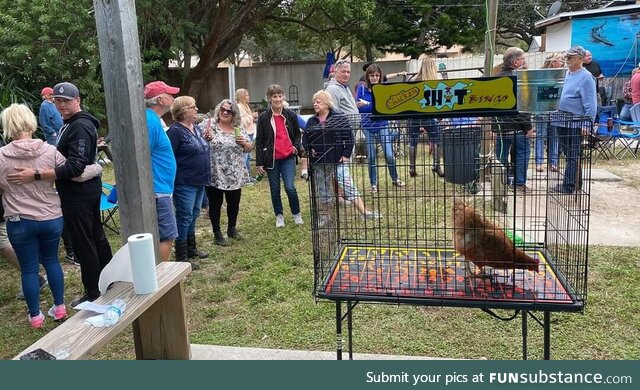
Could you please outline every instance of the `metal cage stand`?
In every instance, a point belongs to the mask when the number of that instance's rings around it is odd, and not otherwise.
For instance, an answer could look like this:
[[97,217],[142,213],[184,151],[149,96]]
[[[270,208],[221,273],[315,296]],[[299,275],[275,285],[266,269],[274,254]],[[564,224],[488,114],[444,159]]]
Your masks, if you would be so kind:
[[[499,316],[489,309],[480,309],[493,317],[503,321],[509,321],[514,320],[521,314],[522,326],[522,360],[528,360],[528,317],[530,316],[538,324],[543,328],[543,360],[550,360],[551,336],[551,329],[550,325],[551,315],[551,311],[543,311],[543,317],[541,321],[534,313],[528,310],[516,310],[513,316],[505,318]],[[350,301],[346,301],[346,312],[342,314],[342,301],[336,300],[336,360],[343,360],[344,342],[342,328],[343,321],[346,319],[347,323],[347,343],[348,359],[353,361],[353,318],[352,313],[358,302]]]

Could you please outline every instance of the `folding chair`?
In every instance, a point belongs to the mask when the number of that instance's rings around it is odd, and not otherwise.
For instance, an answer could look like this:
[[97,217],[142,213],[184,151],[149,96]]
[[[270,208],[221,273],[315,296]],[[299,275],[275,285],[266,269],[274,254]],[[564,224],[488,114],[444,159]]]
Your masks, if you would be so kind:
[[110,201],[109,196],[114,189],[113,185],[106,183],[102,183],[102,191],[100,203],[101,220],[103,227],[115,233],[115,234],[119,234],[119,226],[115,219],[115,215],[118,211],[119,207],[116,200],[115,202]]
[[[619,120],[615,121],[615,126],[617,130],[614,137],[616,140],[620,140],[620,144],[622,144],[623,150],[615,157],[620,158],[624,157],[629,152],[633,158],[637,158],[638,145],[640,147],[640,103],[636,103],[631,109],[631,114],[632,120],[631,122]],[[632,148],[634,141],[636,144],[635,150]]]

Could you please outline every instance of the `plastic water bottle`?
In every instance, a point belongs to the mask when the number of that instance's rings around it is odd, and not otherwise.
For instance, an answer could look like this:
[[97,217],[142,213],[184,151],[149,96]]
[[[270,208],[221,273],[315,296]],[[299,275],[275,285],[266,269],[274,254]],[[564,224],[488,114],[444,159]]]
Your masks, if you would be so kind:
[[121,299],[117,299],[112,302],[110,306],[107,310],[103,315],[104,326],[112,326],[116,324],[124,311],[126,307],[125,301]]

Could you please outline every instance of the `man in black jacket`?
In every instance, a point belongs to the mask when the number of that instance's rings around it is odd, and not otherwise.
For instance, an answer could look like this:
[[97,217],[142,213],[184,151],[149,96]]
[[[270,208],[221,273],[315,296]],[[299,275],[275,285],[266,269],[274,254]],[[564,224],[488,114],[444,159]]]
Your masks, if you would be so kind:
[[[533,137],[534,133],[530,115],[524,113],[516,115],[497,119],[495,128],[496,136],[496,152],[498,160],[508,169],[508,184],[513,180],[514,189],[517,193],[522,195],[526,192],[527,170],[530,158],[531,148],[529,139]],[[523,50],[517,47],[510,47],[505,52],[503,56],[503,62],[498,73],[494,76],[513,76],[517,75],[516,71],[520,69],[526,69],[526,62]]]
[[37,170],[21,168],[18,173],[8,175],[8,180],[17,183],[23,183],[35,180],[55,180],[61,203],[65,226],[69,231],[75,250],[76,257],[80,263],[81,273],[84,290],[84,295],[72,301],[70,306],[74,307],[85,301],[93,301],[101,295],[98,286],[100,272],[111,259],[112,253],[101,223],[100,202],[102,184],[99,176],[83,182],[72,181],[71,179],[82,174],[86,166],[95,163],[97,147],[97,130],[100,124],[96,118],[81,109],[79,91],[75,85],[66,82],[55,85],[53,96],[56,107],[62,115],[64,122],[58,136],[57,149],[67,159],[65,164],[51,169]]

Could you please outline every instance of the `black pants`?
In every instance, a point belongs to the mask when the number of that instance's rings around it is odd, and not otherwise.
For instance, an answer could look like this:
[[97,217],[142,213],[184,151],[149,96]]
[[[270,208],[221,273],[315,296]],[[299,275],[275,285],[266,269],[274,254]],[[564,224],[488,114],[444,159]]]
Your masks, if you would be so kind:
[[72,242],[70,234],[65,224],[63,228],[62,235],[63,245],[65,249],[66,254],[69,255],[74,255],[74,251]]
[[225,200],[226,198],[227,206],[228,227],[235,227],[237,222],[237,217],[239,212],[239,208],[241,196],[241,189],[226,191],[209,186],[205,187],[207,197],[209,201],[209,216],[212,226],[214,232],[220,231],[220,226],[221,210],[223,202],[223,196]]
[[95,198],[81,201],[61,199],[61,206],[64,218],[65,227],[68,231],[74,246],[75,255],[80,265],[82,282],[84,287],[86,296],[90,299],[94,299],[100,296],[98,285],[100,272],[112,258],[112,253],[101,223],[100,212],[100,194],[96,194]]

